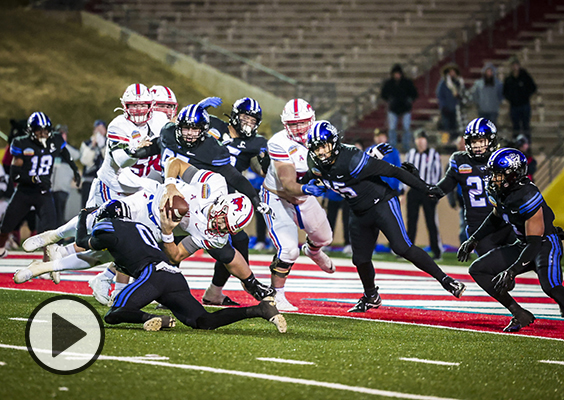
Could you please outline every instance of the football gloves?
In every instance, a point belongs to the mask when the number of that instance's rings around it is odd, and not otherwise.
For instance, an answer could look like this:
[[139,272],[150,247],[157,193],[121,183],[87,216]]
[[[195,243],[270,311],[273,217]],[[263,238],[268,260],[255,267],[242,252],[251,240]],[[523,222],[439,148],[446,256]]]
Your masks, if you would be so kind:
[[473,252],[479,242],[474,239],[471,235],[471,237],[461,244],[460,248],[458,249],[457,256],[458,261],[462,262],[466,262],[469,258],[471,253]]
[[516,274],[512,268],[508,268],[497,275],[491,280],[494,284],[494,288],[497,293],[502,294],[509,292],[515,288],[515,278]]
[[401,168],[405,170],[415,176],[419,178],[420,176],[418,168],[413,164],[408,162],[404,162],[401,164]]
[[370,156],[379,159],[383,159],[384,156],[392,152],[393,151],[393,147],[388,143],[379,143],[381,144],[371,146],[371,147],[366,150],[366,153]]
[[218,97],[207,97],[199,102],[197,105],[205,109],[209,107],[213,107],[215,108],[219,107],[222,103],[222,99]]
[[316,185],[316,179],[312,179],[306,184],[302,185],[301,189],[304,194],[308,195],[312,195],[318,197],[322,195],[325,191],[325,187],[321,187]]
[[428,185],[427,188],[427,195],[431,198],[438,201],[438,200],[444,196],[445,196],[445,194],[442,189],[435,185]]

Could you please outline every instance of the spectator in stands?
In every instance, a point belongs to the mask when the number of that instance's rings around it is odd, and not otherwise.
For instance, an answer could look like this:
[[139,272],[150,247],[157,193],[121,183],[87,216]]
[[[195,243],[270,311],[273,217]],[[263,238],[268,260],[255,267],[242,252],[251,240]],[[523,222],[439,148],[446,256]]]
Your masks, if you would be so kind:
[[[411,242],[415,243],[419,213],[419,209],[423,207],[426,224],[429,235],[430,245],[434,260],[441,260],[442,247],[437,226],[436,210],[437,200],[418,190],[409,190],[407,194],[407,233]],[[442,172],[440,155],[435,149],[428,146],[428,136],[425,131],[420,130],[416,135],[415,147],[407,153],[405,161],[412,164],[419,170],[420,178],[430,185],[436,185],[441,177]]]
[[[61,157],[55,157],[53,166],[52,185],[51,190],[53,194],[53,198],[55,205],[57,226],[61,226],[67,222],[65,216],[67,203],[70,193],[73,188],[73,181],[74,173],[72,168],[68,163],[63,161]],[[67,144],[65,146],[73,159],[77,159],[79,156],[79,150],[70,145],[67,140],[68,136],[68,129],[67,125],[62,125],[58,124],[55,128],[55,132],[59,132]],[[81,210],[77,209],[73,214],[74,216]]]
[[462,126],[460,122],[462,121],[461,109],[461,105],[465,95],[465,89],[464,82],[460,74],[460,70],[456,64],[447,64],[443,70],[443,77],[438,84],[436,91],[436,95],[438,100],[441,117],[440,124],[442,129],[450,134],[450,141],[455,141],[459,134]]
[[[394,147],[390,153],[384,155],[383,160],[400,168],[401,164],[401,159],[399,151]],[[402,195],[404,192],[403,183],[396,178],[385,177],[381,177],[382,180],[387,183],[390,187],[398,192],[398,195]],[[387,134],[383,131],[376,129],[374,135],[374,144],[376,145],[388,142]]]
[[82,206],[84,208],[89,197],[90,188],[99,168],[100,168],[104,160],[106,140],[107,128],[106,122],[102,120],[96,120],[94,123],[92,136],[81,144],[80,151],[80,161],[84,167],[83,170],[83,177],[81,193],[82,201]]
[[530,146],[530,142],[525,134],[520,134],[515,140],[513,147],[520,151],[526,156],[527,160],[527,168],[528,178],[533,182],[533,175],[535,174],[537,167],[537,162],[534,158]]
[[381,91],[381,96],[388,104],[388,114],[389,142],[394,148],[397,144],[397,130],[398,122],[401,116],[404,132],[402,136],[402,147],[405,152],[412,148],[412,135],[410,129],[412,104],[418,96],[418,92],[412,80],[405,77],[402,68],[400,64],[395,64],[390,71],[391,77],[384,82]]
[[515,56],[510,60],[511,66],[511,74],[505,78],[503,89],[503,94],[510,104],[510,115],[513,127],[513,137],[515,138],[521,133],[525,134],[531,143],[530,128],[531,110],[530,101],[530,97],[535,93],[537,88],[533,79],[525,69],[521,67],[519,60]]
[[482,77],[476,80],[471,90],[472,100],[476,104],[478,111],[478,116],[489,120],[496,124],[499,113],[499,109],[503,98],[503,83],[496,78],[496,69],[493,64],[488,62],[484,66],[482,70]]

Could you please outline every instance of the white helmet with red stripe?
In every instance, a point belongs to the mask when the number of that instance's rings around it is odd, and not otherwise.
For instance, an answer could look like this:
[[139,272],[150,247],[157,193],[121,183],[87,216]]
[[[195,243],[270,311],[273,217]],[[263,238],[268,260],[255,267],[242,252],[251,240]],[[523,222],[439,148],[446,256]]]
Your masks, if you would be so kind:
[[305,145],[307,141],[307,134],[315,120],[315,112],[309,103],[302,99],[293,99],[286,104],[281,115],[281,120],[289,136],[294,140]]
[[211,208],[208,216],[207,233],[214,235],[236,234],[245,228],[249,224],[252,219],[254,212],[252,204],[249,198],[243,194],[237,193],[220,196]]
[[165,86],[157,85],[153,85],[149,90],[152,95],[154,103],[153,110],[158,111],[165,113],[170,120],[172,120],[176,114],[177,109],[178,105],[177,100],[175,95],[171,89]]
[[125,117],[132,122],[136,124],[142,124],[147,122],[152,116],[153,106],[154,102],[151,94],[145,85],[138,83],[128,86],[120,100],[122,104]]

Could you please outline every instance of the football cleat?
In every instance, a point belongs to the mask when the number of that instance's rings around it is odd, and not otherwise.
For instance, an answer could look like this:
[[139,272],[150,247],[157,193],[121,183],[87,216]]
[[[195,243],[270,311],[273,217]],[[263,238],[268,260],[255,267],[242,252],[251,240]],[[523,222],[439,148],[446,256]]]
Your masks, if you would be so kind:
[[62,246],[55,244],[51,244],[46,246],[46,253],[49,260],[49,261],[53,261],[61,259],[66,256],[68,255],[66,249]]
[[221,292],[222,288],[211,284],[206,290],[202,298],[202,303],[205,305],[231,306],[238,306],[239,304],[228,297]]
[[261,301],[262,299],[266,297],[275,295],[275,290],[271,287],[261,283],[257,280],[255,285],[249,289],[241,282],[241,284],[246,292],[252,295],[257,301]]
[[266,320],[275,325],[280,333],[285,333],[287,329],[287,324],[285,319],[283,315],[279,311],[276,306],[276,303],[274,297],[268,296],[261,301],[258,306],[261,312],[261,316]]
[[521,328],[528,326],[533,323],[535,319],[534,315],[530,312],[524,309],[522,309],[511,319],[509,324],[503,329],[503,333],[504,332],[514,333],[520,331]]
[[447,275],[442,279],[441,284],[445,290],[446,290],[452,294],[457,298],[460,298],[466,289],[466,286],[462,283]]
[[93,293],[93,295],[96,300],[103,305],[109,305],[110,299],[110,294],[111,286],[114,280],[106,278],[103,273],[100,273],[88,281]]
[[298,307],[295,306],[290,303],[286,298],[284,292],[276,292],[275,297],[276,306],[279,311],[297,311]]
[[218,301],[205,299],[206,298],[202,298],[202,301],[204,305],[208,305],[229,306],[239,306],[240,304],[234,301],[227,296],[223,294],[223,299]]
[[28,281],[37,276],[47,273],[53,272],[52,268],[53,264],[52,262],[44,262],[39,260],[35,260],[26,268],[16,271],[13,278],[14,282],[20,284]]
[[4,258],[7,257],[8,253],[8,250],[4,248],[1,248],[0,251],[0,258]]
[[54,271],[49,273],[50,278],[55,284],[59,284],[61,279],[60,278],[60,272],[58,271]]
[[25,240],[22,246],[26,252],[32,252],[36,250],[44,247],[50,244],[55,243],[62,239],[56,232],[55,230],[49,230],[39,234],[31,237]]
[[146,321],[143,325],[143,329],[146,331],[158,331],[164,328],[172,328],[176,326],[176,321],[174,317],[168,316],[156,316]]
[[110,299],[107,305],[109,306],[107,307],[112,307],[115,302],[115,301],[117,297],[123,289],[114,289],[111,294]]
[[335,272],[336,268],[332,260],[324,252],[320,250],[316,253],[311,253],[309,246],[306,242],[302,247],[302,252],[313,261],[324,271],[331,274]]
[[376,287],[376,294],[372,296],[368,297],[365,295],[362,296],[354,307],[348,310],[348,312],[353,313],[362,313],[366,312],[370,309],[376,309],[380,307],[382,303],[382,300],[377,290],[380,288]]

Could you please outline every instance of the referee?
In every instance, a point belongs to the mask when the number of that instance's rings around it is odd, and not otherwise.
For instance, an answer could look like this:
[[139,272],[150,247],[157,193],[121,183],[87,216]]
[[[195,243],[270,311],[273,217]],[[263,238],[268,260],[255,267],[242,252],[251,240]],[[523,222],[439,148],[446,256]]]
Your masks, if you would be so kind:
[[[410,240],[415,243],[420,206],[423,207],[424,214],[430,241],[430,245],[434,260],[441,260],[442,246],[439,234],[436,213],[437,200],[426,195],[422,192],[415,190],[409,190],[407,194],[407,233]],[[421,131],[416,134],[415,143],[415,147],[407,153],[405,161],[415,165],[419,171],[421,179],[430,185],[436,185],[441,177],[441,167],[440,154],[433,148],[429,148],[428,143],[428,137],[425,131]]]

